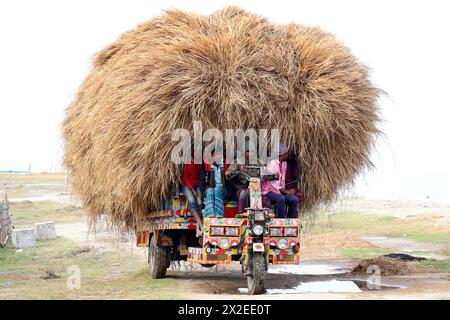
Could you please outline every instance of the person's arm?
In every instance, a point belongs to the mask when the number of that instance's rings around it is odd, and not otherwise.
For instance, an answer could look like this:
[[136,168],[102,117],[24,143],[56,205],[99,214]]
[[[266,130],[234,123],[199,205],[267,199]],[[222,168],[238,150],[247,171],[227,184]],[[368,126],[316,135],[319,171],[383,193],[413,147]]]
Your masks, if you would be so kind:
[[280,191],[282,194],[289,195],[295,195],[296,193],[296,189],[280,189]]
[[279,162],[276,160],[271,160],[267,165],[265,171],[271,173],[273,175],[280,175]]
[[206,194],[205,193],[206,187],[206,174],[207,174],[205,166],[202,163],[199,173],[199,184],[198,182],[199,189],[202,195]]
[[302,168],[301,161],[297,161],[298,170],[298,174],[297,178],[298,182],[298,187],[299,191],[303,193],[302,180],[301,181],[302,177]]
[[281,182],[282,177],[282,173],[280,169],[280,165],[281,165],[279,160],[274,159],[268,162],[267,169],[279,178],[268,182],[273,186],[273,187],[277,189],[281,192],[283,192],[283,188],[284,189]]
[[238,170],[238,165],[235,163],[231,163],[230,165],[229,163],[227,170],[226,169],[225,174],[227,177],[231,175]]
[[274,181],[279,179],[279,174],[275,174],[269,169],[268,165],[264,166],[263,166],[261,170],[261,176],[262,180],[270,181]]

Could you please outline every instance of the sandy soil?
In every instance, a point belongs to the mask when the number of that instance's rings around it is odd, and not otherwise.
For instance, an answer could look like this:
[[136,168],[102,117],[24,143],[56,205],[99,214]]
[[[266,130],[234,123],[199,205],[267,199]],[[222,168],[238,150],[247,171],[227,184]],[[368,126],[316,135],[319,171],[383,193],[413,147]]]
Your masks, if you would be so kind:
[[89,231],[87,223],[83,222],[78,223],[62,224],[56,224],[55,227],[56,235],[76,242],[84,247],[90,247],[100,251],[113,251],[130,252],[145,258],[146,260],[147,253],[147,249],[138,247],[135,244],[135,240],[134,235],[128,234],[114,234],[106,232],[99,232],[93,233]]

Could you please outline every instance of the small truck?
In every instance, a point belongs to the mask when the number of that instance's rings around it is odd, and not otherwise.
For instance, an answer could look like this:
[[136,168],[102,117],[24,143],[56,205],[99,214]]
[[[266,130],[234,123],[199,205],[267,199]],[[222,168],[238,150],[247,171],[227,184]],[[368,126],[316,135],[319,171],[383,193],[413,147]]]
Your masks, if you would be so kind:
[[208,267],[218,264],[230,264],[234,261],[240,262],[242,272],[247,278],[249,295],[264,293],[265,276],[270,264],[300,264],[300,237],[301,223],[299,219],[276,219],[272,209],[262,208],[261,193],[261,170],[255,168],[256,173],[251,176],[246,173],[249,184],[250,206],[244,214],[238,214],[236,202],[231,201],[225,202],[225,217],[213,217],[204,219],[203,237],[201,242],[196,236],[196,221],[189,210],[187,201],[182,192],[165,203],[165,207],[160,210],[150,211],[147,219],[137,231],[137,246],[148,246],[148,260],[150,273],[153,278],[163,278],[171,262],[182,260]]

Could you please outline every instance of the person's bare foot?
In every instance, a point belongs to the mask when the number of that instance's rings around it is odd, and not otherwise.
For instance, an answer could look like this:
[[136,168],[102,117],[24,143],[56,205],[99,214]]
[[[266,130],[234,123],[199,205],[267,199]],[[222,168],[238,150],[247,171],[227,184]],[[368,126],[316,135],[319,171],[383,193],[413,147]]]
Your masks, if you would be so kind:
[[199,223],[197,223],[196,230],[196,237],[198,237],[198,238],[203,236],[203,229],[201,228]]

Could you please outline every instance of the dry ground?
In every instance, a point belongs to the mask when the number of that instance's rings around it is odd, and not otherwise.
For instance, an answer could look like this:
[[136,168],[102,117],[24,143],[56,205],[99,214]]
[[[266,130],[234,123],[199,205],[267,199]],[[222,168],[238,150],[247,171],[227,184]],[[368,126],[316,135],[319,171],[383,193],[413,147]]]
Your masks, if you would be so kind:
[[[237,264],[209,269],[201,268],[188,264],[173,264],[166,279],[153,280],[147,275],[146,250],[135,248],[132,235],[102,233],[90,234],[83,219],[82,210],[67,190],[64,176],[45,174],[21,175],[0,174],[0,182],[12,202],[13,224],[18,228],[32,225],[36,222],[55,221],[58,239],[50,241],[38,242],[35,248],[17,251],[10,246],[0,249],[0,299],[200,299],[249,299],[241,290],[247,286]],[[251,298],[290,299],[413,299],[417,298],[450,299],[450,212],[444,204],[424,208],[422,203],[386,201],[376,201],[360,199],[350,199],[336,207],[323,212],[315,222],[304,228],[302,244],[302,263],[299,269],[277,270],[282,273],[270,273],[267,282],[268,294]],[[400,252],[430,258],[426,261],[416,263],[420,274],[381,277],[381,290],[369,290],[365,280],[369,275],[356,276],[348,273],[362,259],[370,258],[393,252]],[[334,285],[336,280],[357,285],[358,292],[346,291],[324,292],[324,288],[296,292],[300,284],[317,284]],[[79,267],[81,274],[81,285],[79,289],[69,290],[67,284],[73,266]]]

